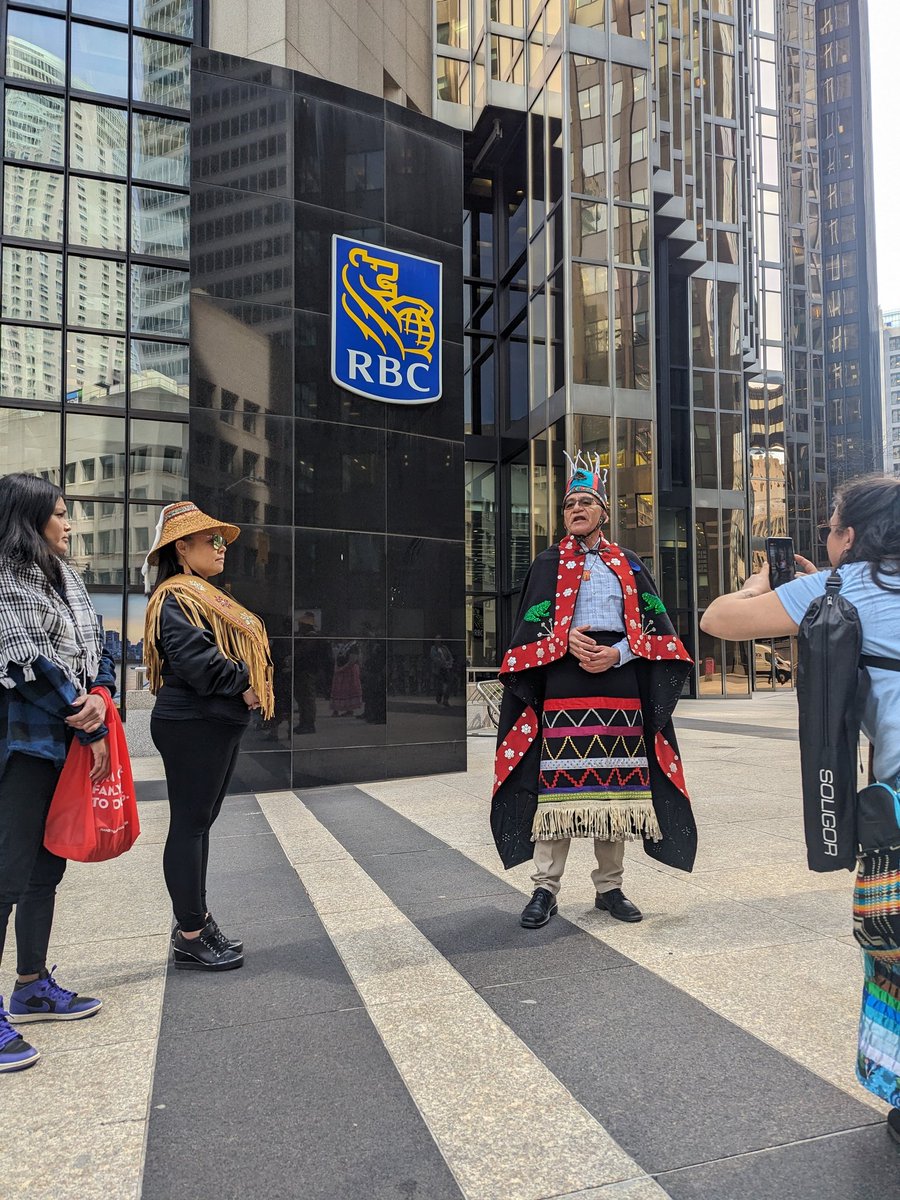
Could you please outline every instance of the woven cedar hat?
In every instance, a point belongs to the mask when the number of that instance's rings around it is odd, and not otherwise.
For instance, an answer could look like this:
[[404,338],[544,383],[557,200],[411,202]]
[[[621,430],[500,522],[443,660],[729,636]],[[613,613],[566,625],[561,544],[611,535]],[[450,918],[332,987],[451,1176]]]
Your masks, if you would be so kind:
[[180,501],[163,507],[155,533],[154,542],[145,562],[146,567],[156,565],[160,551],[163,547],[189,535],[212,529],[221,530],[228,545],[233,542],[240,536],[240,529],[235,525],[216,520],[203,513],[192,501]]
[[566,453],[565,456],[569,464],[571,474],[567,484],[564,498],[573,493],[589,493],[609,512],[609,503],[606,490],[607,469],[600,467],[600,458],[598,454],[584,453],[579,450],[573,458]]

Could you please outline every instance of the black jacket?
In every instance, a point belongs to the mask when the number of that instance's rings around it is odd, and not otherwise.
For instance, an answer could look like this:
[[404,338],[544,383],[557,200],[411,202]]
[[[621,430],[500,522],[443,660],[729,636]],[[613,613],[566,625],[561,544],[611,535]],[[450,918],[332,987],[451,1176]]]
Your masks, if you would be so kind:
[[159,647],[162,659],[162,683],[153,712],[155,718],[184,720],[200,718],[236,724],[248,724],[250,712],[241,696],[249,686],[249,673],[245,664],[233,662],[221,653],[209,628],[196,626],[188,620],[174,596],[164,599],[161,613]]

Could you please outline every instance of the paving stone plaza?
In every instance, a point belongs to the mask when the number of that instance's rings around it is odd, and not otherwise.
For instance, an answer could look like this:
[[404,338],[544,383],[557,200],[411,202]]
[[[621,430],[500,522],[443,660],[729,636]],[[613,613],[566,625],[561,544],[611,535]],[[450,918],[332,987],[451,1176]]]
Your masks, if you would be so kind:
[[211,867],[216,917],[246,940],[246,966],[221,976],[174,972],[168,962],[170,917],[160,863],[167,822],[163,802],[143,803],[143,834],[132,852],[108,864],[71,866],[61,888],[51,953],[68,985],[103,997],[104,1008],[93,1020],[30,1027],[43,1060],[3,1082],[10,1133],[0,1150],[2,1200],[200,1200],[259,1196],[321,1200],[862,1200],[897,1195],[900,1153],[884,1132],[885,1109],[853,1077],[862,964],[850,931],[851,876],[807,872],[801,823],[795,697],[778,695],[724,703],[682,702],[676,723],[701,833],[697,867],[690,877],[657,865],[630,845],[624,887],[645,912],[642,924],[624,925],[593,908],[590,844],[574,842],[556,917],[541,931],[520,929],[517,917],[531,885],[527,866],[504,873],[491,841],[488,815],[493,743],[489,736],[470,736],[468,772],[392,782],[232,797],[215,828]]

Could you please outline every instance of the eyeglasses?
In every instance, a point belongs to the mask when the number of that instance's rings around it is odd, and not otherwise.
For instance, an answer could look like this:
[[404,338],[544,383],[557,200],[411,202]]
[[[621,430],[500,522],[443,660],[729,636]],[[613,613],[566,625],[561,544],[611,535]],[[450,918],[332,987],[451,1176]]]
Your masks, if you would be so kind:
[[831,534],[837,530],[829,524],[821,524],[817,526],[817,540],[820,545],[826,545]]
[[227,548],[227,542],[225,537],[220,534],[216,534],[204,539],[207,543],[212,546],[214,550],[218,551]]
[[567,512],[579,507],[586,508],[590,508],[599,505],[595,499],[588,497],[588,498],[569,500],[564,503],[563,509]]

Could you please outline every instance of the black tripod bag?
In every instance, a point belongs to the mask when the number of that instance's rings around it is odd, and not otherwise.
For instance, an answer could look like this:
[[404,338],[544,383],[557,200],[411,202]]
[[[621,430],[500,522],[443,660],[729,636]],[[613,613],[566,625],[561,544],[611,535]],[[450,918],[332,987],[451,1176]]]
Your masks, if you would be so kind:
[[826,584],[825,594],[811,603],[799,627],[797,692],[799,708],[799,734],[805,835],[809,869],[819,872],[856,868],[857,849],[856,818],[860,729],[859,666],[863,632],[856,607],[840,595],[841,576],[833,570]]

